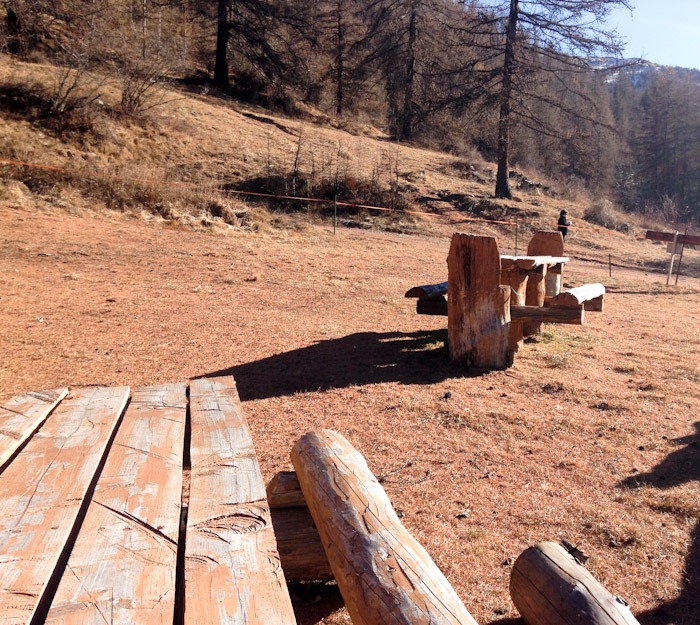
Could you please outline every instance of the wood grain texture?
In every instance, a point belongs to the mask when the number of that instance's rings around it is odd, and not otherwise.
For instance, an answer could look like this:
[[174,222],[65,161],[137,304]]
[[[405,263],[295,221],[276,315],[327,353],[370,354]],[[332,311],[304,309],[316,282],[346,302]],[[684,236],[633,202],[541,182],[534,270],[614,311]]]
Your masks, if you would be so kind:
[[476,624],[447,580],[424,549],[401,524],[386,494],[370,471],[363,457],[337,432],[323,430],[307,434],[295,444],[291,456],[306,500],[320,534],[332,569],[354,625],[414,625],[421,622],[436,625]]
[[295,619],[280,562],[259,466],[233,378],[193,380],[190,389],[191,415],[191,481],[185,557],[186,563],[185,624],[292,625]]
[[518,557],[511,573],[510,586],[511,598],[527,625],[639,625],[626,603],[614,596],[603,586],[558,543],[546,542],[527,549]]
[[509,344],[510,313],[509,309],[510,287],[500,287],[501,270],[498,249],[495,238],[455,233],[452,238],[448,260],[448,346],[450,359],[453,363],[491,369],[504,369],[512,365],[514,353]]
[[182,468],[187,398],[184,383],[136,389],[98,482],[84,522],[48,614],[47,623],[93,623],[163,625],[173,623],[178,540],[182,494]]
[[92,486],[97,471],[104,457],[112,434],[128,398],[129,388],[82,389],[63,401],[19,455],[0,476],[0,623],[28,623],[36,610],[43,606],[45,589],[60,571],[56,570],[69,537],[73,534],[86,494]]
[[26,393],[12,398],[4,405],[0,407],[0,472],[8,461],[44,421],[57,404],[69,393],[67,387],[43,391]]

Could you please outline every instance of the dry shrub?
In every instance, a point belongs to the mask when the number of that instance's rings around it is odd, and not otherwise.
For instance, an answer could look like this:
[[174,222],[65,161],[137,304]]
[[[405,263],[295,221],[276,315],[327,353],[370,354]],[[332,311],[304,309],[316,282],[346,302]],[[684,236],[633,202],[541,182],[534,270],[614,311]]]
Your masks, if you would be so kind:
[[629,224],[621,219],[617,210],[609,200],[605,199],[598,199],[590,204],[584,214],[584,219],[588,222],[598,225],[610,230],[614,230],[622,232],[629,232],[630,228]]

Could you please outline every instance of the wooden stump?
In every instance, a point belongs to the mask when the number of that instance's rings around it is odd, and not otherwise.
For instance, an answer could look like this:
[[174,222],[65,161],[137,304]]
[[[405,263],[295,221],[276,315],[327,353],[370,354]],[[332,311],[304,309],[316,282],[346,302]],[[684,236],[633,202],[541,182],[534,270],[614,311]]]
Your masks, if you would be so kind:
[[455,233],[452,238],[448,260],[448,345],[450,359],[453,363],[491,369],[504,369],[512,365],[514,352],[509,340],[510,324],[510,286],[500,287],[501,266],[499,253],[495,238]]
[[295,444],[291,456],[306,501],[315,521],[334,574],[354,625],[378,625],[388,623],[403,625],[426,623],[437,625],[476,624],[446,579],[424,549],[405,529],[396,515],[386,494],[370,471],[363,457],[338,433],[328,430],[306,434]]
[[510,592],[512,600],[527,625],[639,625],[625,602],[611,594],[561,545],[551,542],[545,542],[525,550],[514,564],[510,580]]

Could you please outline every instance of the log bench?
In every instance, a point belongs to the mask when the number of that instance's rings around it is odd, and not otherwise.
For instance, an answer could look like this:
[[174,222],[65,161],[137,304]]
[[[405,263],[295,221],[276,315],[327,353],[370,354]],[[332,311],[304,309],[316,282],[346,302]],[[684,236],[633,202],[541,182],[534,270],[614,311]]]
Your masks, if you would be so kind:
[[222,377],[175,384],[136,389],[112,388],[60,389],[16,397],[0,408],[0,623],[158,623],[256,625],[294,625],[295,619],[278,555],[262,478],[233,377]]
[[505,368],[512,365],[515,353],[520,349],[524,337],[539,333],[542,323],[579,324],[584,323],[584,311],[602,311],[605,289],[602,284],[588,284],[561,292],[562,268],[570,259],[563,255],[563,242],[560,232],[535,232],[526,256],[500,255],[494,238],[457,234],[453,235],[448,260],[448,281],[413,287],[404,294],[408,298],[417,298],[416,310],[418,314],[448,316],[448,347],[452,362],[487,368]]

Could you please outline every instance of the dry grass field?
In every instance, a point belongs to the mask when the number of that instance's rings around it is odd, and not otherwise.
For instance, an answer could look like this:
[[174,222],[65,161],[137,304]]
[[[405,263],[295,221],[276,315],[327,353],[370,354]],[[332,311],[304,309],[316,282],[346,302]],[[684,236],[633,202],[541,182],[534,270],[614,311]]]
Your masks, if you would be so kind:
[[[519,234],[521,251],[533,229],[549,227],[561,207],[567,207],[577,224],[566,247],[572,259],[563,281],[573,285],[600,280],[608,287],[605,312],[588,314],[584,326],[546,326],[541,336],[518,353],[514,368],[502,372],[469,372],[447,363],[445,318],[416,316],[413,301],[402,296],[410,286],[446,280],[446,258],[452,231],[495,235],[503,252],[513,252],[513,227],[465,220],[475,213],[445,201],[445,193],[487,199],[490,188],[458,174],[456,158],[304,122],[302,137],[309,156],[339,147],[355,155],[349,160],[367,175],[384,157],[392,157],[404,181],[411,177],[413,208],[436,216],[356,217],[355,224],[373,229],[339,227],[304,214],[273,213],[256,223],[253,204],[230,206],[248,216],[237,223],[191,213],[188,220],[146,211],[109,211],[109,192],[102,197],[73,179],[52,186],[19,182],[19,173],[5,167],[0,199],[0,402],[24,391],[62,386],[131,385],[181,381],[204,375],[234,374],[266,478],[288,467],[292,443],[302,434],[317,427],[340,430],[366,457],[407,527],[427,549],[481,625],[505,625],[518,618],[508,594],[508,576],[518,553],[537,541],[567,539],[590,555],[589,570],[614,593],[626,599],[643,625],[697,624],[700,621],[700,279],[683,274],[677,286],[665,287],[664,247],[582,223],[584,203],[520,192],[519,201],[497,205],[504,215],[523,218]],[[235,181],[265,170],[269,159],[294,159],[300,123],[270,116],[266,123],[250,118],[251,112],[223,109],[204,96],[189,97],[166,111],[148,129],[127,131],[109,120],[116,139],[92,145],[71,142],[9,118],[2,118],[4,158],[116,172],[109,150],[119,153],[122,172],[149,172],[162,182]],[[334,588],[294,588],[298,622],[327,625],[350,622]],[[684,260],[686,268],[697,275],[698,251],[689,250]]]

